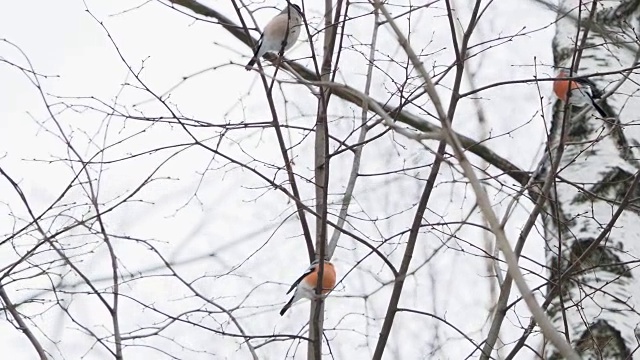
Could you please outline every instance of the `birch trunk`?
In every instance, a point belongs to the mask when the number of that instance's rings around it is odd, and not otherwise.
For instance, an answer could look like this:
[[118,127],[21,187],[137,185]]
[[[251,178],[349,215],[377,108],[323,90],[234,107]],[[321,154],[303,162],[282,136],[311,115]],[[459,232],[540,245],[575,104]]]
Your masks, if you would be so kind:
[[[606,92],[623,81],[615,93],[600,103],[610,118],[603,119],[594,111],[590,111],[583,117],[576,116],[582,109],[573,107],[570,114],[564,115],[565,106],[559,101],[555,103],[551,136],[551,155],[558,146],[564,146],[554,187],[544,220],[547,249],[547,261],[551,274],[548,296],[552,298],[548,313],[556,327],[566,335],[575,349],[586,359],[627,359],[640,358],[640,351],[633,353],[638,348],[637,329],[640,319],[640,271],[638,267],[640,255],[640,209],[637,197],[640,193],[637,189],[631,193],[630,201],[608,234],[601,236],[634,181],[639,168],[640,120],[639,76],[633,74],[624,82],[625,69],[637,64],[639,1],[608,1],[595,4],[595,11],[590,21],[590,12],[594,4],[589,1],[569,0],[560,2],[556,34],[553,43],[555,67],[571,68],[577,51],[579,60],[578,75],[601,74],[607,72],[618,72],[611,75],[594,76],[590,78],[598,87]],[[549,343],[544,350],[546,359],[561,359],[557,351]],[[551,167],[550,156],[543,167],[548,171]],[[581,46],[584,31],[588,34],[585,44]],[[567,121],[563,137],[563,118]]]

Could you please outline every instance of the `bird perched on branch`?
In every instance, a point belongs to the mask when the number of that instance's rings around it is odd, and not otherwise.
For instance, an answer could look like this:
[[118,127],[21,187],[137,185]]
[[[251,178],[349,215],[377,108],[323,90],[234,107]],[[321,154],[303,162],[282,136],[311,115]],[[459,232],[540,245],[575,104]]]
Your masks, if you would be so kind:
[[567,102],[578,107],[591,106],[599,113],[601,117],[605,118],[609,117],[602,107],[597,104],[595,99],[599,99],[602,97],[602,93],[593,82],[585,78],[570,80],[562,78],[568,78],[569,72],[566,70],[561,70],[554,82],[554,91],[557,97],[564,102]]
[[[293,303],[303,298],[313,300],[316,296],[315,290],[319,280],[319,260],[315,260],[303,274],[295,281],[287,292],[288,294],[295,289],[295,292],[287,304],[281,309],[280,314],[281,316],[291,307]],[[322,295],[327,293],[336,285],[336,272],[333,264],[326,260],[325,260],[322,267],[323,268],[322,281]]]
[[289,5],[281,12],[277,15],[266,25],[262,34],[254,50],[254,55],[245,67],[246,70],[251,70],[258,59],[268,52],[279,54],[292,47],[297,40],[301,31],[303,16],[301,8],[297,4],[288,3]]

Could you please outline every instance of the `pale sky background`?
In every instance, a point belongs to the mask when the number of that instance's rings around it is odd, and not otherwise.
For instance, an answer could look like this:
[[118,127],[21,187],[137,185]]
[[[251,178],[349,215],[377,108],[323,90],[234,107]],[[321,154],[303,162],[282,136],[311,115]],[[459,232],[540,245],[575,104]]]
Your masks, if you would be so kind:
[[[21,47],[38,73],[46,98],[63,129],[85,160],[95,155],[97,149],[116,143],[101,159],[106,161],[191,141],[179,126],[105,116],[111,106],[130,115],[169,116],[166,109],[138,86],[99,22],[103,23],[124,58],[149,88],[160,95],[189,75],[212,67],[173,90],[166,104],[184,116],[218,124],[271,120],[258,74],[243,70],[251,51],[214,23],[194,20],[156,1],[72,1],[9,2],[0,13],[0,37]],[[182,264],[175,269],[204,296],[228,308],[243,306],[235,314],[250,335],[297,334],[308,320],[308,302],[300,302],[282,319],[277,312],[287,299],[288,285],[309,265],[299,225],[292,213],[294,204],[248,171],[230,165],[201,148],[174,147],[118,162],[90,168],[93,177],[100,175],[100,200],[111,206],[139,186],[153,170],[170,157],[135,199],[105,216],[109,232],[130,238],[113,239],[123,274],[135,274],[162,264],[158,255],[137,239],[149,240],[165,259]],[[4,61],[27,67],[25,58],[6,42],[0,44],[0,167],[18,181],[35,213],[43,212],[67,187],[74,174],[66,160],[70,156],[35,87],[24,74]],[[481,232],[466,226],[455,241],[425,265],[425,261],[446,237],[437,227],[421,234],[411,269],[421,268],[407,280],[400,304],[443,317],[480,343],[489,329],[485,321],[490,300],[486,264],[475,247],[484,247]],[[369,251],[344,235],[334,258],[342,282],[328,299],[325,325],[333,354],[338,359],[367,358],[373,352],[391,290],[392,274],[373,256],[354,267]],[[477,85],[535,76],[550,77],[554,13],[531,1],[503,1],[494,3],[481,20],[472,44],[524,32],[528,34],[482,46],[498,45],[469,61]],[[497,87],[479,94],[492,138],[486,145],[527,171],[534,168],[545,140],[543,112],[548,115],[552,98],[549,83]],[[349,230],[379,241],[408,228],[423,186],[429,167],[394,175],[362,177],[358,182]],[[191,325],[175,323],[158,337],[138,340],[125,349],[125,358],[182,359],[246,359],[250,357],[240,339],[221,336]],[[464,359],[474,348],[450,327],[426,317],[402,314],[397,316],[387,355],[388,359]],[[23,312],[36,315],[36,335],[55,359],[105,359],[111,357],[49,303],[20,307]],[[177,315],[188,310],[215,310],[170,276],[151,276],[122,284],[121,292],[167,314]],[[427,54],[424,62],[439,72],[453,57],[444,3],[437,3],[411,19],[411,45]],[[388,135],[365,149],[361,173],[372,174],[432,163],[432,155],[400,135]],[[259,162],[282,163],[272,128],[230,131],[220,149],[239,160],[256,159],[251,166],[282,182],[286,177]],[[460,173],[444,166],[426,216],[429,222],[459,221],[473,205],[473,191],[461,181]],[[367,66],[361,54],[370,36],[372,17],[362,17],[350,22],[338,79],[362,90]],[[78,228],[59,241],[77,248],[69,253],[88,253],[78,265],[91,279],[108,278],[111,270],[107,249],[98,237]],[[282,122],[308,127],[314,122],[315,98],[301,85],[284,84],[276,97]],[[107,334],[112,326],[105,308],[92,296],[59,294],[60,300],[81,321],[97,334]],[[86,193],[77,186],[64,196],[65,207],[51,210],[43,222],[52,233],[79,218],[90,216]],[[4,178],[0,182],[0,236],[4,239],[28,220],[28,213]],[[160,323],[165,318],[131,300],[123,300],[120,311],[123,332]],[[35,353],[25,337],[5,320],[0,325],[4,356],[13,359],[34,359]],[[360,109],[332,98],[332,134],[344,138],[360,121]],[[312,136],[294,129],[288,141],[302,143],[293,150],[296,172],[311,179],[313,167]],[[480,140],[481,134],[472,100],[462,100],[453,125],[461,133]],[[307,348],[289,340],[267,344],[258,351],[263,359],[304,358]],[[395,86],[382,72],[402,77],[403,69],[380,60],[371,96],[384,102]],[[41,276],[5,285],[11,299],[16,303],[51,285],[48,278]],[[34,231],[0,247],[0,263],[2,268],[33,245],[40,236]],[[331,183],[334,203],[346,184],[352,156],[347,153],[332,160]],[[213,329],[238,333],[225,315],[194,313],[189,318]],[[514,242],[531,205],[524,200],[507,225],[509,239]],[[380,54],[404,58],[388,28],[381,29]],[[542,243],[534,229],[524,253],[535,261],[544,262]],[[404,249],[396,238],[380,248],[399,267]],[[198,138],[214,148],[219,141],[217,128],[192,129]],[[308,42],[301,41],[287,55],[310,66]],[[502,334],[506,341],[521,336],[516,317],[511,312]],[[321,4],[306,0],[307,18],[312,25],[320,23]],[[202,2],[238,20],[226,1]],[[254,13],[261,27],[278,11],[269,7]],[[497,211],[502,214],[510,198],[492,191]],[[311,198],[314,187],[298,178],[305,201]],[[353,16],[371,11],[365,1],[352,7]],[[36,263],[57,257],[49,249],[34,257]],[[437,89],[446,100],[452,74]],[[457,1],[463,22],[470,11],[465,1]],[[263,3],[281,10],[286,1],[274,0]],[[70,272],[63,280],[68,285],[81,280]],[[540,268],[525,260],[521,265],[540,274]],[[526,276],[533,286],[541,282],[535,274]],[[161,269],[150,274],[166,275],[169,271]],[[96,283],[108,289],[109,280]],[[37,272],[31,267],[22,276]],[[520,359],[532,354],[523,350]],[[434,150],[436,142],[426,142]],[[366,302],[361,297],[373,293]]]

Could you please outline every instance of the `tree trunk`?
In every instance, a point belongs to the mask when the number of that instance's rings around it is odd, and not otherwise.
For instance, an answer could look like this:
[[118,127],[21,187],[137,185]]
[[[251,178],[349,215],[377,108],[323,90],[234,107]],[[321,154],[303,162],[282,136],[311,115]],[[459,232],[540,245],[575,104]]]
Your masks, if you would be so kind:
[[[576,69],[579,76],[612,72],[616,74],[590,77],[600,90],[608,91],[623,81],[615,93],[600,103],[610,118],[602,119],[595,110],[587,112],[585,116],[575,116],[583,110],[572,106],[568,114],[564,103],[557,101],[554,108],[549,152],[553,155],[558,147],[564,147],[544,221],[547,250],[547,262],[552,275],[547,294],[551,299],[548,313],[556,327],[565,334],[572,345],[585,359],[632,359],[638,346],[637,327],[640,322],[640,288],[638,267],[640,255],[640,205],[636,199],[640,192],[635,186],[639,162],[640,129],[635,125],[640,118],[640,100],[637,96],[639,78],[633,75],[624,82],[625,69],[637,64],[638,38],[633,29],[640,29],[638,18],[638,0],[595,3],[568,0],[560,2],[556,34],[553,42],[554,62],[557,68]],[[545,347],[545,359],[561,359],[557,350],[549,344]],[[545,171],[552,169],[549,155],[544,165]],[[620,216],[616,219],[616,212],[621,206]],[[607,225],[614,221],[610,232]],[[585,31],[588,36],[583,44]]]

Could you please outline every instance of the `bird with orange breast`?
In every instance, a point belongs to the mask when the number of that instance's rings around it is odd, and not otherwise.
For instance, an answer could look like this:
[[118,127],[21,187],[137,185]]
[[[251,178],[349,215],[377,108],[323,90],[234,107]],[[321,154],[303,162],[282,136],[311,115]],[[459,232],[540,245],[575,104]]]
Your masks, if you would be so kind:
[[[288,294],[295,289],[294,294],[280,312],[281,317],[296,301],[305,298],[312,300],[317,297],[315,292],[319,279],[319,260],[315,260],[303,274],[295,281],[287,292]],[[323,263],[322,286],[321,294],[324,295],[333,289],[336,283],[336,274],[334,265],[326,259]]]
[[593,82],[586,78],[574,79],[570,80],[566,79],[569,75],[569,71],[562,69],[559,73],[553,85],[555,95],[564,102],[579,107],[591,106],[604,118],[609,117],[602,107],[597,104],[595,99],[599,99],[602,97],[602,93]]

